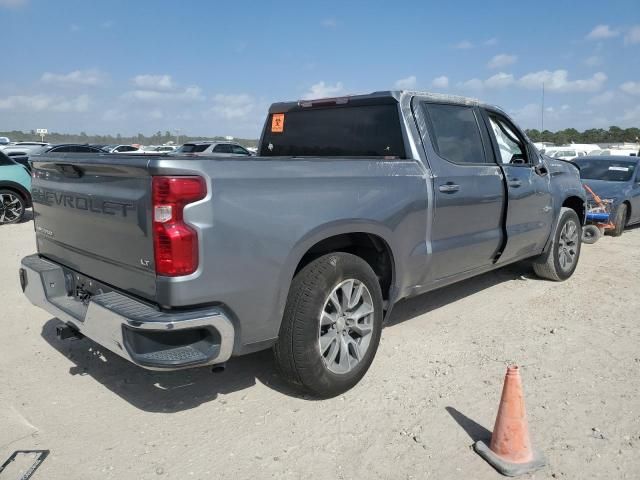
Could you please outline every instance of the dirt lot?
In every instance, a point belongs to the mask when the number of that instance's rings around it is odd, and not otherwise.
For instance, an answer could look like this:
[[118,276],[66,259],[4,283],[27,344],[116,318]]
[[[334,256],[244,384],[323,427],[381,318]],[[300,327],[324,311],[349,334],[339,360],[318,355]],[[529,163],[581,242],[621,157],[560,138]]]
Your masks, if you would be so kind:
[[20,291],[17,276],[19,258],[36,250],[31,222],[0,228],[0,290],[3,303],[0,342],[0,464],[16,449],[51,449],[51,453],[33,479],[202,479],[221,478],[408,479],[501,478],[469,448],[474,439],[486,436],[494,423],[505,366],[512,361],[522,366],[529,419],[535,445],[545,452],[551,465],[529,478],[640,478],[640,229],[629,230],[620,239],[606,238],[595,245],[586,245],[575,277],[562,284],[536,280],[528,266],[509,267],[400,304],[385,330],[375,363],[363,381],[344,396],[320,402],[298,397],[275,376],[269,351],[233,360],[223,374],[213,374],[205,369],[175,373],[150,373],[134,366],[89,341],[59,342],[54,335],[57,320],[29,304]]

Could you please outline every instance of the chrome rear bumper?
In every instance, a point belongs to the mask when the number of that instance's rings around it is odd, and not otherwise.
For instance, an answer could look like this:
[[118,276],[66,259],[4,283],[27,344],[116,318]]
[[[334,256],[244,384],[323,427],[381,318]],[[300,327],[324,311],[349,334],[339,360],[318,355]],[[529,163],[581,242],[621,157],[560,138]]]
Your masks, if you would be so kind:
[[68,278],[73,272],[35,254],[21,259],[20,280],[24,293],[34,305],[40,307],[76,329],[92,340],[122,357],[142,367],[153,370],[170,370],[222,363],[229,359],[233,350],[234,338],[234,327],[222,308],[216,307],[183,311],[176,313],[161,312],[146,304],[113,290],[93,295],[84,303],[69,293]]

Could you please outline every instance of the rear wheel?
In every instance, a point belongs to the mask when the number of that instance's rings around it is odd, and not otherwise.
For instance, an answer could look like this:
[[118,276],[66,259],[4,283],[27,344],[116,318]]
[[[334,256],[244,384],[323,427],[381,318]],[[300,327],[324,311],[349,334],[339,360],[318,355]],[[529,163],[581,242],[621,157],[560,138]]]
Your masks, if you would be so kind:
[[278,341],[274,347],[276,365],[286,381],[318,397],[331,397],[342,393],[353,387],[364,375],[373,361],[380,339],[383,315],[383,301],[378,279],[369,265],[359,257],[346,253],[339,252],[325,255],[308,264],[295,276],[289,293]]
[[536,274],[543,278],[555,281],[563,281],[569,278],[576,269],[580,254],[582,237],[582,229],[578,216],[575,211],[569,208],[563,207],[560,212],[558,223],[550,250],[534,262],[533,266]]
[[627,215],[627,205],[623,202],[617,209],[615,218],[614,223],[615,227],[610,232],[611,236],[618,237],[622,235],[626,225]]
[[21,196],[13,191],[12,190],[0,190],[0,224],[11,224],[20,222],[24,216],[25,210],[25,201]]
[[602,234],[601,230],[595,225],[585,225],[582,230],[582,242],[586,244],[593,244],[597,242],[601,238]]

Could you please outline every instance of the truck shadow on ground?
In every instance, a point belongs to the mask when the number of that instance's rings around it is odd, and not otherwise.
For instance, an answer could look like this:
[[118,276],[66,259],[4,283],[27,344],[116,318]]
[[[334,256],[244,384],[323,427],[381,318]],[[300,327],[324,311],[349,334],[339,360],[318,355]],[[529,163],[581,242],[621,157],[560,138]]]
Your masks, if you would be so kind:
[[498,269],[427,293],[398,302],[393,308],[390,316],[384,327],[393,327],[405,321],[430,312],[504,282],[516,280],[527,281],[531,279],[536,279],[530,281],[546,281],[537,278],[533,272],[531,265],[525,262],[521,262]]
[[[56,335],[55,328],[60,322],[56,317],[45,322],[41,336],[53,347],[75,364],[68,370],[71,375],[88,375],[135,407],[148,412],[169,413],[188,410],[215,399],[219,396],[253,387],[259,382],[285,395],[309,399],[283,382],[277,374],[270,350],[235,358],[228,362],[224,373],[213,373],[207,367],[169,372],[148,371],[134,365],[88,339],[74,340],[59,340]],[[400,323],[501,283],[529,276],[530,268],[526,266],[516,265],[482,275],[399,303],[394,309],[386,327],[394,326]]]

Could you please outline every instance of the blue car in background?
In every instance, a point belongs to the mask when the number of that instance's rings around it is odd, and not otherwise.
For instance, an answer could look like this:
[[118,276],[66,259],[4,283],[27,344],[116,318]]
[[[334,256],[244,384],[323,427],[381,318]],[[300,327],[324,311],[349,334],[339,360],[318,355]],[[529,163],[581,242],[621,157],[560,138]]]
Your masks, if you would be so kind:
[[610,220],[616,227],[610,232],[614,237],[622,234],[625,227],[633,224],[640,223],[640,158],[625,156],[590,156],[578,158],[572,161],[580,168],[582,183],[592,189],[594,193],[610,206],[611,210]]
[[24,166],[16,163],[0,150],[0,225],[20,222],[24,218],[25,210],[31,206],[31,178],[29,172]]

